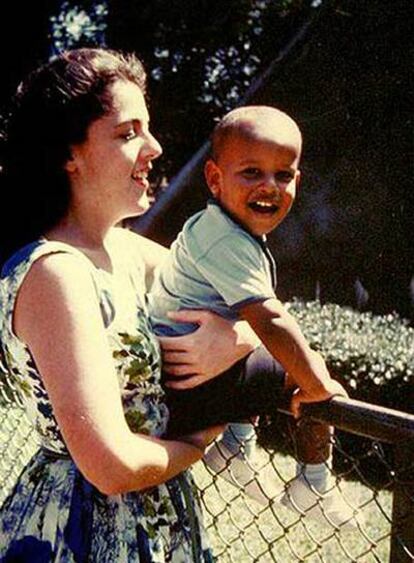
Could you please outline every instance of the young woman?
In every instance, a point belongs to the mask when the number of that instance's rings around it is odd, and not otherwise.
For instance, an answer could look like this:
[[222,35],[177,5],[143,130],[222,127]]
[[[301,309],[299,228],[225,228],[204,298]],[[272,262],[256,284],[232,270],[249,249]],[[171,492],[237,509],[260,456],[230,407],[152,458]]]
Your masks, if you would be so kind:
[[[212,560],[190,474],[185,470],[200,458],[221,427],[204,430],[176,440],[162,439],[169,417],[160,380],[160,349],[151,329],[145,306],[145,277],[164,252],[158,245],[117,226],[123,219],[145,212],[152,161],[161,154],[161,147],[149,130],[149,117],[145,99],[145,74],[140,62],[134,57],[100,49],[81,49],[64,53],[33,72],[19,87],[7,125],[1,176],[2,191],[0,313],[1,349],[11,383],[19,389],[28,415],[39,433],[41,447],[24,470],[0,511],[0,560],[5,561],[96,561],[102,562],[205,561]],[[222,320],[203,317],[203,346],[209,346],[208,323],[223,330],[222,349],[215,352],[218,374],[246,352],[245,345],[229,344],[235,333]],[[5,223],[6,214],[15,217],[15,221]],[[187,363],[199,361],[189,353]]]

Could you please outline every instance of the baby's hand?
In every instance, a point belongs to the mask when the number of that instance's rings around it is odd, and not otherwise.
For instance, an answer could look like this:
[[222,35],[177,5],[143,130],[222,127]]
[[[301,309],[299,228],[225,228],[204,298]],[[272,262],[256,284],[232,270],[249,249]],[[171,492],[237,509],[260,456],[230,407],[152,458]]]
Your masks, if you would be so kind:
[[293,393],[291,401],[291,410],[295,418],[299,418],[300,414],[300,408],[302,403],[308,403],[325,401],[330,399],[335,396],[340,396],[347,397],[348,395],[346,391],[341,384],[333,379],[325,380],[323,386],[319,387],[317,391],[310,392],[310,391],[298,388]]

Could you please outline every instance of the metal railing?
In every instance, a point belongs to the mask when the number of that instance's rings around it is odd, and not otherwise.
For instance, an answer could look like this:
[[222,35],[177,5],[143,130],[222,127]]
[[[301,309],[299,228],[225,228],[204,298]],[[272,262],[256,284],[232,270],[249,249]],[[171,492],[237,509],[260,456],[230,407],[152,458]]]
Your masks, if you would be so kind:
[[306,405],[304,411],[306,415],[318,420],[330,423],[339,429],[370,438],[375,441],[384,442],[392,444],[394,452],[394,468],[390,468],[390,477],[392,481],[393,502],[392,507],[391,538],[390,561],[394,563],[405,561],[414,560],[414,416],[394,410],[368,404],[364,402],[337,397],[325,405],[318,404]]

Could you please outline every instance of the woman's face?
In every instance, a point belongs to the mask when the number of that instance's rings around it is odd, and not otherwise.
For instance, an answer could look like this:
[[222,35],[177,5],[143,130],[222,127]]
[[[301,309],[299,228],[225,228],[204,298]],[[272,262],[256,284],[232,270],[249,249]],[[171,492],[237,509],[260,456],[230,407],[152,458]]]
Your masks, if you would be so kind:
[[110,86],[113,103],[112,111],[93,122],[89,127],[85,141],[72,147],[71,158],[66,165],[72,187],[73,205],[88,205],[88,211],[97,214],[112,222],[117,222],[122,219],[144,213],[149,208],[148,193],[148,175],[152,167],[152,160],[158,157],[162,151],[161,147],[149,130],[149,115],[142,92],[135,83],[119,80]]

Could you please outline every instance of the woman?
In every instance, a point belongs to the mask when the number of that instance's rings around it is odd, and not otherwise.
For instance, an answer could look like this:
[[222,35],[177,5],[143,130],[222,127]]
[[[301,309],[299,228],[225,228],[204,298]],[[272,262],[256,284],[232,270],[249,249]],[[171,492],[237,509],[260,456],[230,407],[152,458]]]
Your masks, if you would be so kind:
[[[42,448],[31,460],[0,511],[0,560],[5,561],[97,561],[101,562],[166,561],[212,561],[188,467],[198,460],[222,427],[215,427],[170,442],[161,438],[166,429],[168,414],[160,381],[160,351],[150,328],[144,302],[145,278],[162,254],[158,245],[116,226],[123,219],[143,213],[148,207],[148,177],[153,162],[161,153],[161,147],[149,130],[149,117],[145,101],[145,74],[138,59],[99,49],[81,49],[65,53],[33,72],[20,87],[8,123],[2,174],[2,209],[16,213],[17,221],[6,229],[3,216],[0,337],[11,383],[19,389],[28,414],[39,434]],[[220,320],[222,350],[215,351],[217,374],[245,353],[248,344],[228,346],[234,330]]]

